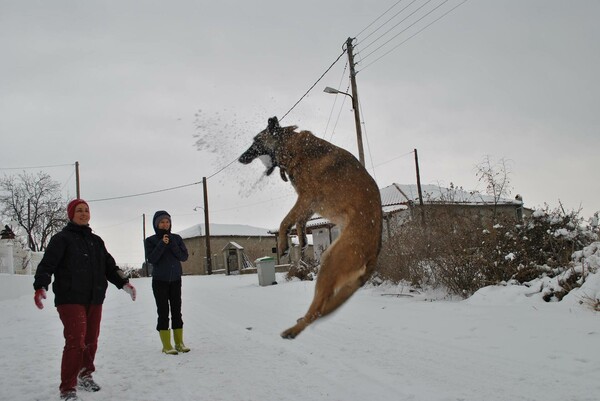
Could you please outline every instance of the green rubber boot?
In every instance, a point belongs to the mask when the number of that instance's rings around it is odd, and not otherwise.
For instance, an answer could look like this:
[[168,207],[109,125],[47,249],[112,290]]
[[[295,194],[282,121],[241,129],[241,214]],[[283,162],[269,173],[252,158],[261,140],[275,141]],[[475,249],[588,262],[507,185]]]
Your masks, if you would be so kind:
[[159,333],[162,344],[163,345],[162,352],[169,355],[176,355],[178,354],[177,350],[172,347],[170,339],[170,330],[160,330]]
[[175,349],[179,352],[184,353],[186,353],[190,351],[190,349],[184,345],[183,340],[183,330],[184,329],[180,328],[178,329],[174,329],[173,332],[175,345]]

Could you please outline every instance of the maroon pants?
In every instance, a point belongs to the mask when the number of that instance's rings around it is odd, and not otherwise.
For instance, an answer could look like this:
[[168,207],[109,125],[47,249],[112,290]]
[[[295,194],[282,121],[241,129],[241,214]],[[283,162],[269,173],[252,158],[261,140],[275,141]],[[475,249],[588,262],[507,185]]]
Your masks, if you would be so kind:
[[95,371],[94,360],[97,348],[97,342],[100,330],[100,324],[102,312],[102,305],[63,304],[56,307],[64,327],[65,346],[63,351],[61,369],[61,379],[60,390],[61,394],[66,392],[75,390],[77,382],[77,376],[89,376]]

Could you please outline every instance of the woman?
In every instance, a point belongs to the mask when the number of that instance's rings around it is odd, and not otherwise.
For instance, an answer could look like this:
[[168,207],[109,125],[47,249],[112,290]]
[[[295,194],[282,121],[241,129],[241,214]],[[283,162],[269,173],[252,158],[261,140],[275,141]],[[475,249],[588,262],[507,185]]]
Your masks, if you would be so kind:
[[136,291],[124,274],[116,265],[114,259],[108,252],[102,239],[93,233],[89,226],[90,212],[87,202],[82,199],[74,199],[67,205],[68,224],[58,233],[51,238],[43,257],[36,270],[34,285],[35,292],[34,299],[36,306],[41,310],[44,306],[42,300],[46,298],[46,292],[54,274],[54,281],[52,286],[55,297],[55,304],[64,328],[65,345],[62,356],[60,393],[61,399],[72,401],[78,400],[76,389],[95,392],[101,389],[91,376],[95,370],[94,361],[97,347],[103,303],[109,281],[118,288],[126,291],[135,302]]
[[[179,352],[187,352],[191,351],[183,344],[183,324],[181,310],[182,267],[181,262],[188,260],[188,252],[182,239],[179,235],[171,233],[171,217],[164,209],[155,213],[153,219],[153,226],[156,234],[145,239],[145,249],[148,262],[152,264],[152,287],[157,307],[158,319],[156,328],[159,334],[163,347],[162,352],[171,355],[175,355]],[[175,349],[171,344],[169,326],[169,309],[171,314],[171,326],[175,344]]]

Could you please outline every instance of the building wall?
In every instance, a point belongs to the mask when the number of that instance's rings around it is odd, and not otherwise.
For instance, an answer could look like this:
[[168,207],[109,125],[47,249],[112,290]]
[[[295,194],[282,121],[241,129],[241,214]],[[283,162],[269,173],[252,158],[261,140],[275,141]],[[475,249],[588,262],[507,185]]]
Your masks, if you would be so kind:
[[330,227],[325,227],[316,228],[312,230],[313,240],[313,248],[314,257],[315,261],[319,261],[323,253],[329,246],[334,241],[339,237],[340,233],[340,228],[337,226]]
[[[212,258],[212,267],[213,271],[224,269],[225,267],[224,259],[222,249],[230,242],[235,242],[244,248],[244,252],[249,259],[254,264],[255,260],[261,257],[268,256],[274,257],[276,255],[271,251],[276,247],[275,236],[210,236],[210,242]],[[202,275],[206,274],[206,265],[205,261],[206,255],[206,244],[204,235],[199,237],[187,238],[183,240],[189,252],[189,257],[187,261],[182,263],[183,271],[185,275]]]
[[[425,209],[426,219],[432,219],[446,215],[452,215],[459,218],[479,219],[485,221],[490,221],[494,213],[494,205],[456,205],[440,204],[438,205],[427,205]],[[398,231],[401,230],[402,225],[414,218],[420,218],[421,210],[419,207],[412,207],[387,214],[383,222],[382,233],[382,240],[385,242]],[[314,259],[318,261],[324,251],[339,236],[340,232],[339,227],[335,226],[330,229],[327,227],[316,227],[311,230],[313,237],[314,251]],[[517,222],[517,205],[496,205],[496,213],[498,217],[514,218]],[[299,258],[299,252],[292,250],[292,260],[296,262]],[[527,209],[522,209],[525,217],[531,214],[531,210]]]
[[[494,213],[494,205],[463,205],[443,204],[425,205],[425,222],[430,221],[447,216],[451,216],[459,220],[464,218],[480,220],[482,223],[491,224]],[[397,231],[402,229],[402,225],[409,220],[421,218],[421,210],[419,205],[411,208],[399,211],[389,214],[384,222],[383,237],[384,242]],[[516,223],[518,220],[518,205],[497,205],[495,210],[497,219],[513,219]],[[531,209],[522,208],[522,216],[527,218],[531,213]]]
[[[487,223],[491,222],[495,211],[497,219],[507,218],[517,220],[517,205],[508,205],[502,204],[495,207],[492,205],[456,205],[441,204],[437,205],[427,205],[425,210],[427,217],[434,218],[439,215],[452,215],[479,219]],[[525,217],[532,212],[528,209],[523,209]],[[416,215],[419,211],[418,207],[414,207],[413,214]]]

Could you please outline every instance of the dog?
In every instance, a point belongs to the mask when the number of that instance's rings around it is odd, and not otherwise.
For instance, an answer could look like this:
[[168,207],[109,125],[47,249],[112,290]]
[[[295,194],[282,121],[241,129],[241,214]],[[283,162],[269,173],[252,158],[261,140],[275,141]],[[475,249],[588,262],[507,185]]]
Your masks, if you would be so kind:
[[243,164],[248,164],[259,157],[267,167],[266,175],[270,175],[278,166],[283,180],[289,179],[298,195],[296,203],[281,222],[278,235],[278,253],[284,256],[288,250],[287,234],[295,223],[302,248],[306,223],[316,212],[342,228],[340,236],[322,255],[313,300],[306,314],[291,327],[280,334],[284,339],[292,339],[299,335],[308,325],[336,310],[368,280],[374,271],[381,246],[382,228],[382,209],[379,189],[362,164],[349,152],[315,136],[309,131],[297,131],[297,126],[280,127],[277,117],[268,118],[267,127],[254,137],[252,145],[237,159]]

